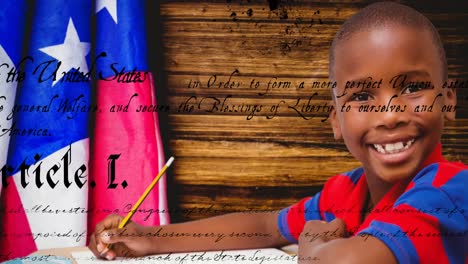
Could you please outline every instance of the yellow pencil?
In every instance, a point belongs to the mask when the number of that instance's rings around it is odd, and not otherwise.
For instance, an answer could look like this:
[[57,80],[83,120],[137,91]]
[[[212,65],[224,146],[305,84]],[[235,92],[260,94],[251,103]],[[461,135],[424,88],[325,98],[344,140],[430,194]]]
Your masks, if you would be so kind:
[[119,224],[118,228],[123,228],[128,222],[133,215],[141,204],[151,191],[170,165],[171,165],[174,160],[174,157],[171,157],[163,167],[161,170],[144,192],[139,199],[134,205],[130,211],[126,216]]
[[[119,229],[125,227],[125,226],[134,214],[138,208],[154,187],[161,177],[172,163],[174,161],[174,157],[171,157],[159,172],[152,182],[146,189],[139,199],[134,205],[130,211],[123,220],[119,223],[118,227]],[[106,245],[105,249],[99,254],[103,255],[109,251],[112,247],[112,245]]]

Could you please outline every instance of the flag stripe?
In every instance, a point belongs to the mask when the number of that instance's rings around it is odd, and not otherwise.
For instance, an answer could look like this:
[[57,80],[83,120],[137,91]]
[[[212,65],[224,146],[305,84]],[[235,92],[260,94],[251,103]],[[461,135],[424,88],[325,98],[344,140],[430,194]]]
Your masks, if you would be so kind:
[[[167,192],[166,194],[167,187],[166,174],[161,177],[159,181],[157,186],[158,196],[158,201],[159,201],[158,205],[159,213],[159,224],[164,225],[169,224],[170,221],[168,212],[167,199]],[[165,164],[163,145],[162,139],[160,133],[159,118],[157,113],[153,111],[153,119],[154,119],[153,123],[155,127],[155,137],[158,154],[159,159],[158,162],[158,171],[160,171]],[[152,84],[154,83],[153,79],[151,74],[151,78],[150,82],[151,84],[151,93],[152,105],[157,105],[156,99],[155,90]]]

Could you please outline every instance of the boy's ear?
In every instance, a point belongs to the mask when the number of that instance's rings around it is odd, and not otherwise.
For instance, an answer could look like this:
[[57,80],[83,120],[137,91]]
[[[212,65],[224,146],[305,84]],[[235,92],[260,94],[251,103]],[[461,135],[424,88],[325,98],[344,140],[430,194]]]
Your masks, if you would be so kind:
[[[445,119],[453,121],[455,118],[456,113],[455,111],[455,107],[457,104],[456,88],[443,88],[444,98],[444,103],[448,108],[448,106],[452,106],[453,107],[447,109],[452,109],[452,111],[446,111],[444,114]],[[456,80],[449,79],[448,82],[449,84],[451,81],[455,81]]]
[[337,115],[336,108],[337,110],[336,104],[334,99],[332,99],[332,102],[333,108],[329,115],[329,118],[331,122],[332,128],[334,135],[334,139],[336,140],[340,140],[342,137],[341,129]]

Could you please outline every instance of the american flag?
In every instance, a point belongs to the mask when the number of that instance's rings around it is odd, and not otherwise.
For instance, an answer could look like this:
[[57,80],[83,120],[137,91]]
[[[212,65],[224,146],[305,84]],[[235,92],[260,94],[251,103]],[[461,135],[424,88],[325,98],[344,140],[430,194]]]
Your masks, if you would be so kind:
[[[141,112],[140,106],[156,106],[156,100],[152,74],[149,70],[147,59],[147,46],[142,44],[146,43],[145,11],[143,1],[98,1],[96,7],[97,16],[96,55],[107,54],[104,58],[97,60],[97,66],[100,77],[97,83],[97,103],[103,110],[96,115],[95,135],[92,146],[93,156],[91,166],[92,171],[90,179],[97,185],[91,191],[89,206],[93,208],[89,224],[89,230],[108,213],[106,209],[118,209],[128,211],[141,195],[145,187],[149,185],[160,169],[164,166],[165,162],[161,139],[159,132],[159,122],[157,112],[147,111]],[[168,224],[165,178],[162,178],[155,189],[140,207],[141,213],[136,213],[131,220],[148,225]],[[109,186],[109,167],[112,160],[108,158],[112,155],[120,155],[118,159],[114,159],[115,173],[115,186]],[[153,210],[159,208],[159,212]],[[149,214],[153,216],[147,218]]]
[[[24,1],[18,1],[15,3],[11,1],[2,1],[2,7],[0,10],[0,65],[0,85],[0,136],[0,156],[0,165],[6,164],[10,137],[3,135],[12,125],[12,118],[11,113],[13,109],[16,94],[16,90],[18,82],[12,81],[8,83],[5,79],[9,72],[19,64],[21,60],[24,33],[25,29],[25,22],[23,18],[26,12]],[[0,196],[2,189],[3,181],[0,180]]]
[[[0,100],[4,95],[4,111],[0,112],[0,130],[7,133],[0,138],[1,149],[0,164],[7,171],[6,184],[1,188],[0,213],[0,254],[12,258],[26,255],[40,249],[79,246],[84,246],[96,223],[111,211],[125,215],[127,206],[134,203],[164,164],[164,159],[157,112],[136,112],[138,105],[155,105],[156,101],[152,75],[147,64],[144,1],[77,1],[49,0],[23,3],[19,5],[16,1],[3,1],[0,17],[0,64],[18,65],[22,58],[29,56],[20,66],[26,77],[22,82],[6,83],[6,67],[0,69]],[[137,213],[132,220],[148,225],[165,224],[169,222],[166,206],[165,178],[142,205],[144,213]],[[113,105],[127,105],[131,98],[131,103],[125,111],[111,112]],[[130,73],[141,76],[141,82],[129,82]],[[164,212],[152,214],[146,219],[150,210]],[[90,32],[97,32],[93,38]],[[12,113],[12,120],[7,120]]]

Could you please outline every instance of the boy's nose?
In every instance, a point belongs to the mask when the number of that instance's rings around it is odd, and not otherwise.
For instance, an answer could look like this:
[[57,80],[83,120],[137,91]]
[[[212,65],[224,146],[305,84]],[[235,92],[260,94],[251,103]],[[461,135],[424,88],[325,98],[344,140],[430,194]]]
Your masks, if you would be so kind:
[[397,127],[406,125],[409,121],[409,111],[397,96],[393,95],[389,95],[382,99],[379,103],[381,106],[385,106],[385,111],[378,112],[374,115],[375,125],[377,127],[389,129],[392,129]]

